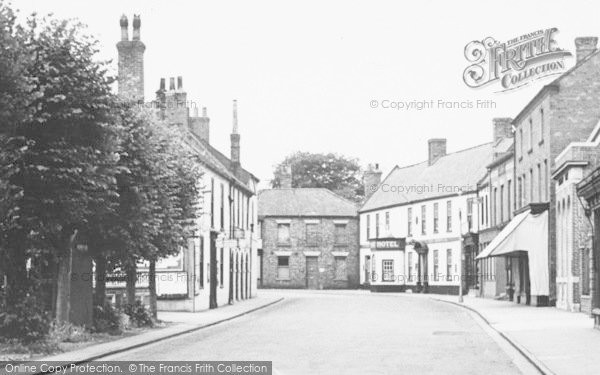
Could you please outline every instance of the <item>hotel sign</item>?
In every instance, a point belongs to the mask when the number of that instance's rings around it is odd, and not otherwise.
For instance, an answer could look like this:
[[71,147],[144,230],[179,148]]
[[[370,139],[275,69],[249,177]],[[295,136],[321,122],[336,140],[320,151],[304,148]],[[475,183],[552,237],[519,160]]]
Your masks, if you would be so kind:
[[377,250],[405,250],[406,242],[406,238],[382,238],[378,239],[374,239],[370,240],[370,248]]

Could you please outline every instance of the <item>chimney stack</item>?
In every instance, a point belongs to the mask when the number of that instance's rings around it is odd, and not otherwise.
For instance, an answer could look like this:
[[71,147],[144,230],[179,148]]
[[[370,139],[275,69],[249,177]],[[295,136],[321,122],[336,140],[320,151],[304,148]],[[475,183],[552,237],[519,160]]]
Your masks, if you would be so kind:
[[134,15],[133,20],[133,35],[132,40],[135,41],[139,41],[140,39],[140,32],[141,20],[139,15]]
[[382,173],[379,169],[379,164],[369,164],[367,168],[363,174],[363,182],[365,197],[367,199],[375,192],[381,182]]
[[206,107],[202,107],[202,116],[198,118],[198,108],[194,106],[194,117],[189,119],[189,124],[191,132],[195,134],[199,138],[209,144],[210,124],[210,120],[207,115]]
[[140,41],[140,27],[141,23],[139,15],[134,15],[133,22],[133,40],[128,40],[128,18],[124,15],[120,18],[121,36],[121,40],[117,43],[118,57],[118,93],[122,98],[139,103],[144,101],[144,57],[145,47],[144,43]]
[[501,140],[507,138],[513,138],[512,125],[512,118],[493,118],[493,140],[495,145]]
[[182,80],[182,76],[178,76],[177,79],[177,90],[182,90],[183,88]]
[[576,51],[576,62],[578,63],[584,59],[596,50],[598,39],[597,37],[578,37],[575,39]]
[[233,100],[233,125],[232,134],[230,135],[231,147],[231,160],[234,170],[240,166],[240,135],[238,132],[238,123],[237,104],[237,100]]
[[278,177],[280,182],[280,184],[279,188],[284,189],[291,189],[292,187],[292,172],[291,165],[287,164],[282,166],[282,170],[279,175]]
[[126,15],[123,14],[120,20],[121,32],[121,40],[123,41],[127,41],[129,40],[128,33],[128,20],[126,16]]
[[169,91],[174,91],[175,89],[175,79],[174,77],[170,77],[170,82]]
[[430,166],[434,164],[438,159],[446,155],[446,144],[447,142],[445,138],[437,138],[428,140],[428,165]]

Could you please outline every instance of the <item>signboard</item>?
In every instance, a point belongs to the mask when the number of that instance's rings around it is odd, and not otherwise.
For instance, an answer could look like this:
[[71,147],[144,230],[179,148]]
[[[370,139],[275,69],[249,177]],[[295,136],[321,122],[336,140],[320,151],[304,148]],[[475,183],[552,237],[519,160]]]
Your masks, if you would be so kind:
[[370,240],[370,248],[377,250],[405,250],[406,242],[406,238],[379,238]]

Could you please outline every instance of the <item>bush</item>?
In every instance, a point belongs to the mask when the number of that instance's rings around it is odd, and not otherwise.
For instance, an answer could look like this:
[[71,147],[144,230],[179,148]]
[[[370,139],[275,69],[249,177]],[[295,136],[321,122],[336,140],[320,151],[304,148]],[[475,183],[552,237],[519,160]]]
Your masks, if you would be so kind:
[[17,339],[25,343],[28,343],[42,339],[49,331],[51,326],[51,316],[44,308],[42,304],[32,295],[27,295],[22,301],[17,304],[10,306],[6,306],[5,311],[0,312],[0,336],[9,339]]
[[152,327],[154,324],[151,314],[141,301],[137,301],[133,304],[127,304],[124,309],[124,313],[129,316],[130,322],[133,326],[140,327],[148,326]]
[[113,307],[110,303],[107,303],[103,306],[95,306],[93,310],[93,331],[98,332],[114,334],[118,334],[122,332],[120,312]]
[[70,323],[53,323],[49,332],[47,336],[47,341],[51,343],[60,343],[65,342],[76,343],[80,342],[89,341],[91,336],[89,332],[83,327],[77,326]]

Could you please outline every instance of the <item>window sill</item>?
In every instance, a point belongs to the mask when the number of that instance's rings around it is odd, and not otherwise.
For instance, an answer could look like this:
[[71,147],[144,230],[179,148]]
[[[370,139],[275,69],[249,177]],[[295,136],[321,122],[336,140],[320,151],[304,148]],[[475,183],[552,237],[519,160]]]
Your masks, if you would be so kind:
[[521,155],[518,159],[519,162],[521,162],[523,158]]
[[276,246],[279,247],[291,247],[291,243],[277,243]]
[[544,139],[543,139],[538,142],[538,146],[540,146],[544,144]]
[[277,278],[274,280],[279,281],[291,281],[291,279],[287,278],[289,279],[285,279]]
[[532,154],[533,150],[531,147],[527,152],[528,154]]
[[334,247],[346,247],[349,245],[346,243],[338,243],[334,244]]

